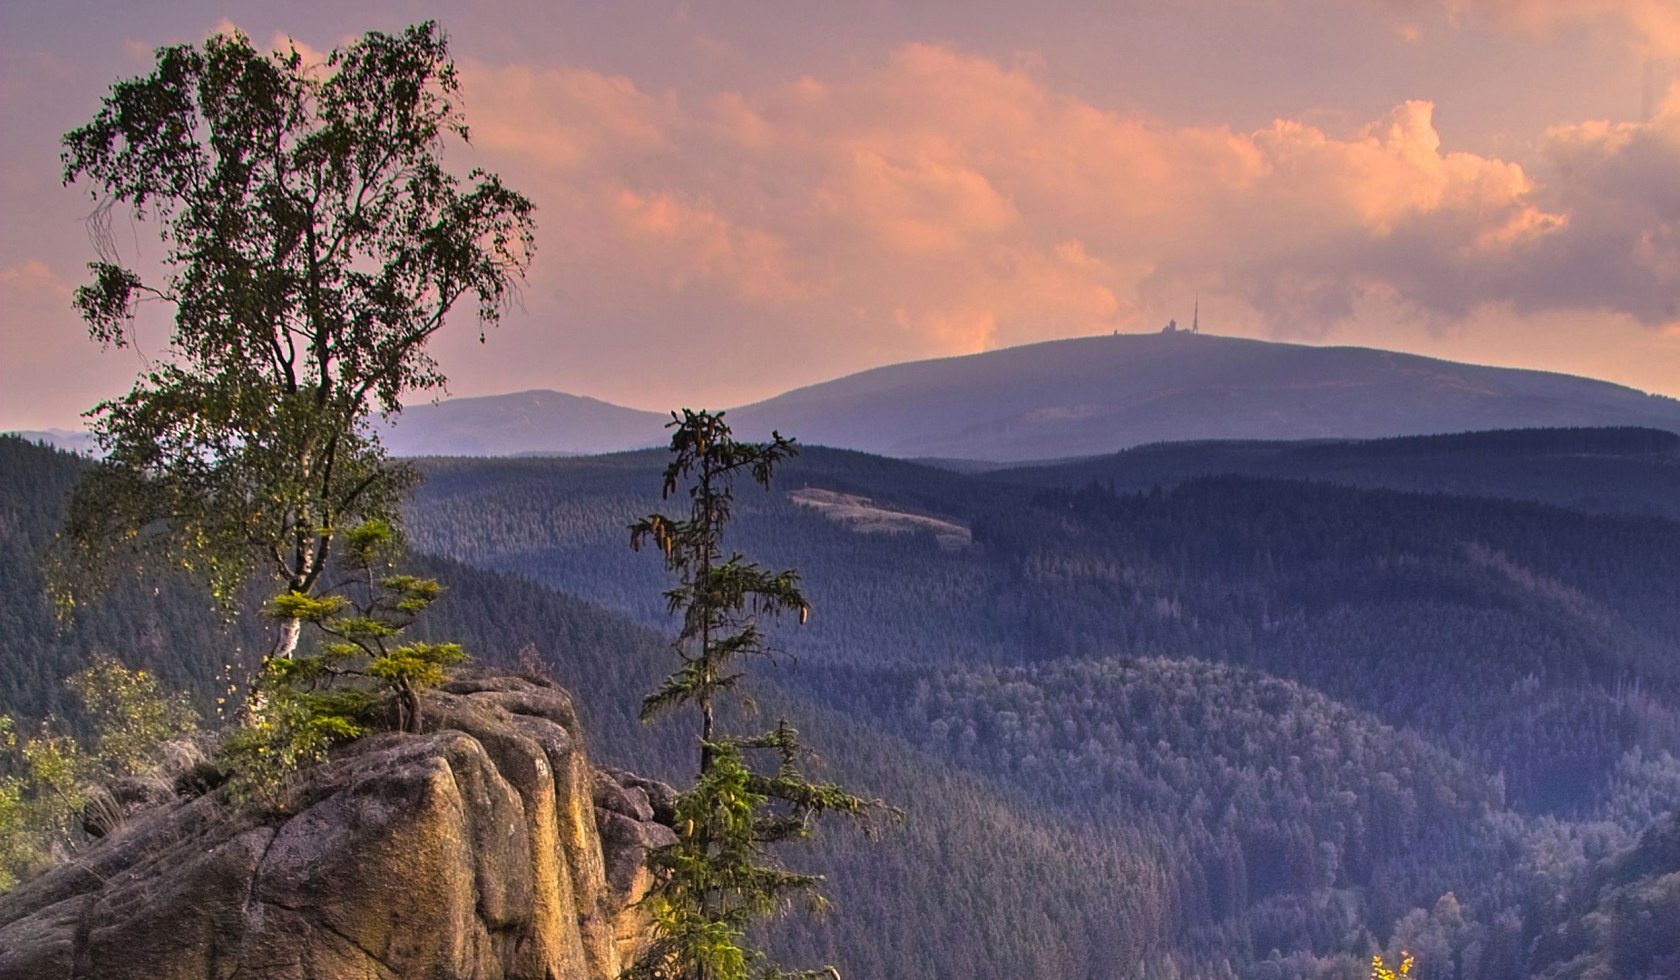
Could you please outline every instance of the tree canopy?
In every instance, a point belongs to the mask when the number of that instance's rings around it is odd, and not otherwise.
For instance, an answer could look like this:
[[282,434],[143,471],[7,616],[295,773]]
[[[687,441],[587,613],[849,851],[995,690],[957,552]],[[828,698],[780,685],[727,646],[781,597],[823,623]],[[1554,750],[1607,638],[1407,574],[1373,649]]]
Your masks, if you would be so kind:
[[[340,530],[369,519],[392,520],[409,471],[388,462],[369,424],[374,413],[395,414],[408,393],[438,389],[446,380],[425,346],[460,301],[473,303],[480,327],[497,322],[528,265],[533,243],[533,204],[480,169],[458,178],[442,165],[446,144],[468,139],[445,35],[430,21],[394,34],[371,32],[312,65],[297,48],[263,55],[239,32],[159,50],[151,74],[115,83],[93,121],[63,137],[64,181],[89,186],[97,257],[75,299],[94,339],[108,348],[133,344],[138,303],[158,300],[174,310],[170,339],[126,395],[101,403],[88,413],[107,459],[79,489],[68,520],[69,537],[83,558],[107,567],[120,549],[156,550],[205,575],[222,596],[255,571],[266,570],[290,593],[314,592]],[[164,249],[157,270],[143,274],[118,256],[108,223],[119,206],[155,226]],[[298,635],[296,619],[287,621],[274,652],[289,655]]]

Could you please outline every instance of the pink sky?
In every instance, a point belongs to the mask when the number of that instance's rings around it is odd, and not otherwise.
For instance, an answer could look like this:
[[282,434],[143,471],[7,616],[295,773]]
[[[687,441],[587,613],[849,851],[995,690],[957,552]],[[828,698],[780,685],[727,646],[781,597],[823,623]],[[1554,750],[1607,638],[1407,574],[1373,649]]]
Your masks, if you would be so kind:
[[[496,170],[538,203],[538,253],[519,306],[482,346],[467,314],[435,346],[457,396],[548,387],[645,408],[737,404],[874,365],[1076,335],[1152,330],[1201,299],[1203,329],[1240,336],[1385,347],[1463,360],[1582,373],[1680,397],[1680,7],[1671,0],[1196,0],[1178,3],[788,3],[475,3],[453,13],[415,4],[170,4],[166,14],[111,3],[7,4],[0,19],[0,428],[67,426],[91,403],[124,391],[146,351],[100,354],[67,304],[89,258],[85,195],[58,186],[57,136],[89,119],[112,81],[146,71],[155,46],[199,39],[230,23],[259,41],[325,50],[354,34],[438,16],[461,68],[474,146],[455,158]],[[151,228],[119,221],[117,243],[143,256]],[[147,312],[152,353],[164,331],[159,310]]]

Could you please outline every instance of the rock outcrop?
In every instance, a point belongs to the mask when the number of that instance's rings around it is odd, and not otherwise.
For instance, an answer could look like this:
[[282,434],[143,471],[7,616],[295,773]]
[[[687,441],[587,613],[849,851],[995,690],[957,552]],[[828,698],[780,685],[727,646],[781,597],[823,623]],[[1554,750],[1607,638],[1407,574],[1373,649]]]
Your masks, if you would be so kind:
[[646,923],[634,904],[647,887],[645,850],[671,841],[669,787],[589,765],[569,696],[557,687],[512,677],[488,676],[453,682],[428,697],[424,735],[374,735],[346,747],[301,779],[279,813],[231,808],[219,793],[172,802],[139,815],[65,865],[0,897],[0,978],[146,978],[528,978],[594,980],[614,977],[646,938]]

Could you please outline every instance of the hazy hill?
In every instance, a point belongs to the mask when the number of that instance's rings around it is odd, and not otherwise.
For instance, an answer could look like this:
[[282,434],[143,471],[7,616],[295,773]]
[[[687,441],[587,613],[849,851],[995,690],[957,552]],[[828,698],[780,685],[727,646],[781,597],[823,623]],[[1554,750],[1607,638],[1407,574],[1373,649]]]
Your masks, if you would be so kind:
[[729,412],[740,433],[760,437],[773,427],[799,435],[804,441],[902,457],[943,457],[994,460],[1043,460],[1095,454],[1153,442],[1216,439],[1369,438],[1485,429],[1636,425],[1680,432],[1680,402],[1608,383],[1568,375],[1470,365],[1366,348],[1309,346],[1181,333],[1082,338],[1049,342],[965,356],[887,366],[797,390]]
[[[1364,439],[1483,430],[1547,427],[1643,427],[1680,433],[1680,401],[1571,375],[1471,365],[1367,348],[1310,346],[1182,333],[1076,338],[957,357],[885,366],[792,391],[728,412],[739,434],[760,439],[776,428],[805,442],[896,457],[1013,463],[1074,459],[1153,443],[1216,440]],[[663,445],[667,416],[555,391],[535,390],[413,406],[380,431],[388,448],[398,456],[589,455]],[[85,434],[51,432],[28,434],[76,451],[93,448]]]
[[595,454],[655,445],[663,442],[665,415],[618,406],[592,398],[545,390],[533,390],[502,395],[456,399],[406,408],[395,424],[382,429],[382,439],[393,454],[401,456],[448,455],[496,456],[530,454],[563,455]]

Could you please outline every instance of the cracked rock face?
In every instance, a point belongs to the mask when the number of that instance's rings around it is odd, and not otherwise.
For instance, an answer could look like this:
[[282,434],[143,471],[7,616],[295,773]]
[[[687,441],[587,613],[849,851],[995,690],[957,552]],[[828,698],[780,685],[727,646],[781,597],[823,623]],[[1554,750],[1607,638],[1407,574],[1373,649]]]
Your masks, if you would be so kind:
[[218,795],[176,802],[142,814],[65,865],[0,897],[0,978],[375,978],[491,977],[593,980],[615,977],[646,940],[647,925],[633,905],[647,890],[646,849],[670,842],[667,786],[587,764],[570,699],[561,689],[508,676],[455,681],[427,699],[427,733],[378,735],[353,744],[304,777],[281,814],[234,811]]

